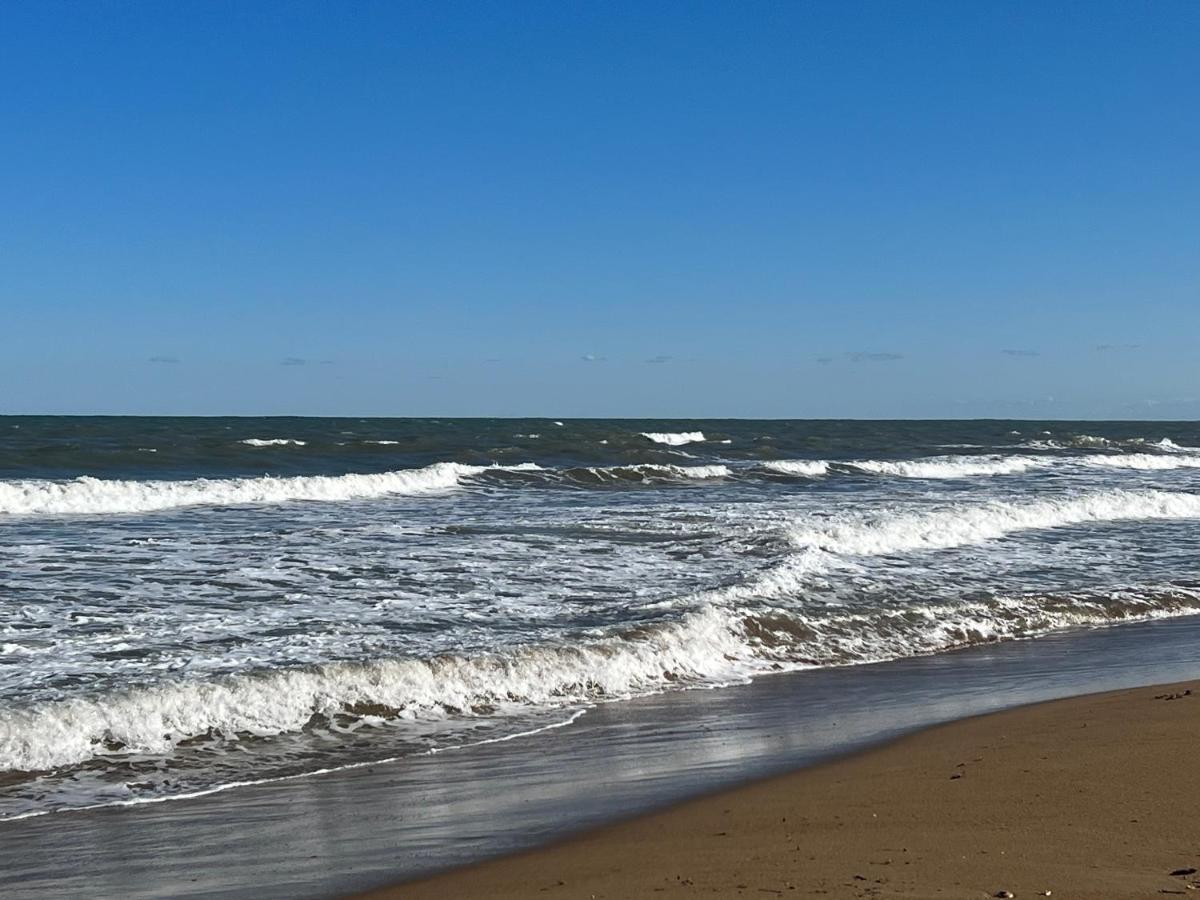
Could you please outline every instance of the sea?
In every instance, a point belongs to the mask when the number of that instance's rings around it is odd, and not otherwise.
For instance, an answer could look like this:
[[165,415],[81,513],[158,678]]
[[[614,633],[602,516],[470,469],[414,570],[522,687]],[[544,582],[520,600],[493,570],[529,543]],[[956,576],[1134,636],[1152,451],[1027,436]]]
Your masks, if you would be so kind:
[[596,708],[650,696],[737,686],[782,672],[863,665],[1200,613],[1200,424],[1174,422],[0,417],[0,820],[172,801],[501,742],[562,739]]

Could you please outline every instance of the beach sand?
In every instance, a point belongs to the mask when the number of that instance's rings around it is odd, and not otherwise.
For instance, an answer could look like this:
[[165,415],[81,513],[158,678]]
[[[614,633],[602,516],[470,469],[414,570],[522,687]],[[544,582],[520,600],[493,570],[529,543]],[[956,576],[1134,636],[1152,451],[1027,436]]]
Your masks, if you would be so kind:
[[736,896],[979,898],[1011,893],[1014,897],[1097,898],[1200,896],[1200,873],[1170,874],[1200,868],[1200,686],[1199,682],[1099,694],[1049,702],[938,726],[846,758],[686,802],[662,811],[592,831],[547,847],[369,893],[369,898],[594,898]]

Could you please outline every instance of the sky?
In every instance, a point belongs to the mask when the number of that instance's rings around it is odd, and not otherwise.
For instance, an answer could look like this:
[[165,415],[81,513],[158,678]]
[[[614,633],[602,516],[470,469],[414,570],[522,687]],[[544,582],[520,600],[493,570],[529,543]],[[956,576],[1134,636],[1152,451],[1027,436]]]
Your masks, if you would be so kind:
[[650,2],[48,2],[0,7],[0,413],[844,417],[1200,418],[1200,4],[1180,2]]

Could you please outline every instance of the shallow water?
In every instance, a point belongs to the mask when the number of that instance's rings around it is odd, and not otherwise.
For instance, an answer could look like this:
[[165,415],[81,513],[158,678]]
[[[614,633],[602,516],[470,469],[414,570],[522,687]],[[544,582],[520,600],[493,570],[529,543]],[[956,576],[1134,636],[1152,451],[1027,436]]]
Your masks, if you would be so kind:
[[1200,615],[1054,635],[866,666],[807,670],[722,689],[665,693],[596,707],[568,726],[522,739],[237,789],[184,802],[177,801],[32,817],[0,824],[0,864],[7,898],[46,896],[260,898],[332,897],[543,843],[565,833],[651,809],[689,796],[807,764],[930,724],[1057,696],[1199,678]]

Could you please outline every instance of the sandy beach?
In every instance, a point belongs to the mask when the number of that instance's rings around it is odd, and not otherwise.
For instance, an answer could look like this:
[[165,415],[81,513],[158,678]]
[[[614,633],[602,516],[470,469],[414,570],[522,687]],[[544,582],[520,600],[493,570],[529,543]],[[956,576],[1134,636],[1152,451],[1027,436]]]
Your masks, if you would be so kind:
[[938,726],[857,755],[704,797],[540,849],[365,894],[368,898],[523,897],[597,898],[726,896],[921,897],[1052,897],[1125,898],[1188,895],[1200,888],[1200,769],[1193,763],[1200,736],[1200,681],[1085,696],[1038,704]]

